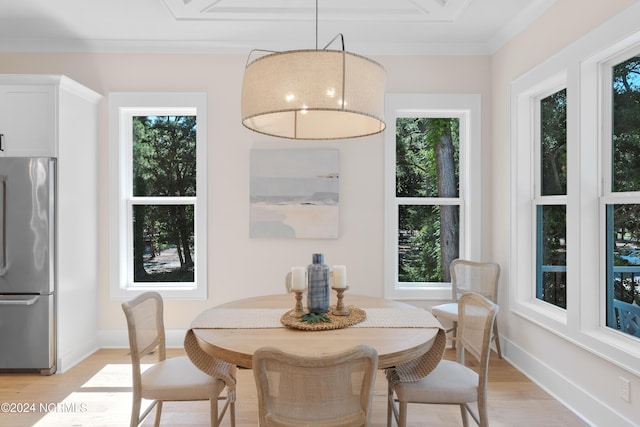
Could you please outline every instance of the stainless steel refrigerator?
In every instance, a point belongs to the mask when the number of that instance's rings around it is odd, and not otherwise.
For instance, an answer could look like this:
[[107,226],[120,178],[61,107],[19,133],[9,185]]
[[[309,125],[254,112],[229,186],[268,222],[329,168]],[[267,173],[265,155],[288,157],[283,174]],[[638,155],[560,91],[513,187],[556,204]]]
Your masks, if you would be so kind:
[[0,158],[0,371],[38,371],[43,374],[53,374],[56,369],[56,273],[55,269],[56,227],[55,217],[56,161],[50,158]]

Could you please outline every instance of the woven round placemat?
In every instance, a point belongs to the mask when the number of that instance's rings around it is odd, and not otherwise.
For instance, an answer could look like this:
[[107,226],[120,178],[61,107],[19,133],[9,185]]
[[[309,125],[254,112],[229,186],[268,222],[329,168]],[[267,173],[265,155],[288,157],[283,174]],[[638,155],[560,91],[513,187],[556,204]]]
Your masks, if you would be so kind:
[[331,320],[331,322],[321,322],[310,324],[311,323],[302,322],[301,319],[291,316],[291,310],[282,315],[281,322],[284,326],[307,331],[313,331],[339,329],[347,327],[361,322],[366,319],[366,314],[364,310],[351,306],[346,307],[350,311],[350,315],[346,316],[340,316],[332,314],[332,310],[336,307],[332,306],[327,314],[327,315]]

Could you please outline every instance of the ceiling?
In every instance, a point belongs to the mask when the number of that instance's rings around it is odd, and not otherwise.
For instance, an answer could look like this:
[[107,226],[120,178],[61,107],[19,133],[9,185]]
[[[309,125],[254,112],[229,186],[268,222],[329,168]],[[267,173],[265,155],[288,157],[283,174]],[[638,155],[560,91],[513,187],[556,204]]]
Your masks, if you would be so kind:
[[[324,48],[338,33],[343,34],[346,50],[364,54],[489,54],[494,52],[552,5],[556,0],[318,0],[317,40],[316,35],[316,12],[314,0],[8,0],[0,2],[0,51],[149,52],[224,53],[247,53],[252,49],[280,50],[303,49]],[[329,48],[339,49],[340,45],[334,42]]]

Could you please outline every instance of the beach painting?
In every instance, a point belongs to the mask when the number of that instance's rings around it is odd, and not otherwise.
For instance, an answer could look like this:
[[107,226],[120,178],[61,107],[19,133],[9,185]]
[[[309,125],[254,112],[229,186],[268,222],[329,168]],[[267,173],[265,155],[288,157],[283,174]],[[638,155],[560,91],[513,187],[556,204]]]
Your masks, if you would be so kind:
[[252,149],[251,153],[250,166],[250,237],[255,238],[328,239],[337,238],[339,230],[339,149]]

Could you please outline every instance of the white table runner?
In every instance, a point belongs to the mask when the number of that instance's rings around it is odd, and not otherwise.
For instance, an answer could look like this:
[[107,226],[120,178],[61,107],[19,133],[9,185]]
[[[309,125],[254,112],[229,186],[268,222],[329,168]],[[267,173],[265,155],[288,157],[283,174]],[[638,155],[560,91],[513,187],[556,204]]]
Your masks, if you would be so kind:
[[[283,308],[270,309],[262,308],[252,308],[248,309],[236,308],[212,308],[201,313],[191,324],[191,328],[233,329],[256,328],[277,328],[284,327],[280,321],[282,315],[291,309]],[[356,328],[360,327],[379,328],[384,327],[397,328],[427,328],[431,327],[441,328],[440,324],[435,317],[423,309],[415,308],[360,308],[366,312],[366,319],[362,322],[349,327]]]

